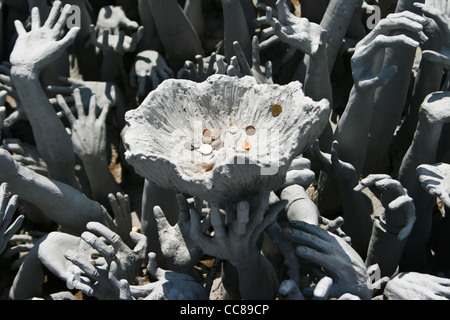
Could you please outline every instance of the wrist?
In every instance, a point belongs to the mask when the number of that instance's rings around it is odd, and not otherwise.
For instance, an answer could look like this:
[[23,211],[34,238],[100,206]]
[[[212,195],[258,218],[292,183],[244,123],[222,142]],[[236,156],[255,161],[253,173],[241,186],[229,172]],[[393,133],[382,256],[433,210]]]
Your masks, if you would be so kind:
[[34,80],[39,80],[39,72],[34,65],[13,65],[11,69],[11,77],[15,79],[17,81],[23,80],[27,81]]

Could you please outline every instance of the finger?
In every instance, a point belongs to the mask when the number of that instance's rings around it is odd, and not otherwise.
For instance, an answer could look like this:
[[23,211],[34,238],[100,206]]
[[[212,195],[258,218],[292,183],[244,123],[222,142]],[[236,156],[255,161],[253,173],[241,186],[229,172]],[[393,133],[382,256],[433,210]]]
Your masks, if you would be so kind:
[[202,228],[200,220],[200,213],[195,209],[190,209],[191,222],[190,227],[190,237],[191,235],[192,240],[196,241],[199,246],[204,250],[209,250],[210,243],[211,239],[206,235],[202,232]]
[[2,221],[0,223],[0,235],[4,233],[9,226],[11,222],[17,207],[18,203],[18,197],[17,195],[13,195],[9,200],[5,211],[1,211],[5,213],[4,214]]
[[217,58],[217,63],[218,69],[216,73],[216,74],[220,74],[225,75],[227,71],[227,65],[224,60],[221,56]]
[[37,7],[33,7],[31,11],[31,29],[34,30],[35,30],[41,27],[41,22],[39,8]]
[[398,180],[388,178],[386,179],[382,179],[378,181],[375,182],[375,186],[380,189],[395,191],[398,195],[405,195],[406,191]]
[[72,12],[72,8],[70,4],[66,4],[63,8],[58,20],[54,26],[53,29],[59,36],[59,32],[63,29],[66,22],[68,18],[71,14]]
[[250,75],[251,71],[251,69],[247,61],[240,45],[239,42],[235,41],[234,43],[233,41],[233,45],[237,60],[241,69],[244,74],[249,75]]
[[197,63],[198,72],[199,74],[203,74],[204,72],[204,61],[202,56],[201,55],[197,55],[196,54],[195,59]]
[[162,210],[159,206],[155,206],[153,209],[153,213],[155,218],[158,230],[160,233],[161,234],[165,233],[166,232],[172,228],[172,227],[166,218],[163,211]]
[[92,94],[91,98],[90,96],[89,105],[88,116],[95,119],[96,117],[97,102],[96,95],[94,94]]
[[124,45],[125,39],[125,33],[124,31],[120,31],[119,33],[118,40],[116,45],[115,52],[120,53],[124,53],[125,51]]
[[260,45],[259,40],[257,36],[254,36],[252,40],[252,64],[253,68],[257,68],[260,69]]
[[154,252],[150,252],[149,254],[148,252],[148,257],[147,270],[149,274],[158,279],[158,272],[159,268],[157,262],[156,255]]
[[47,91],[52,92],[50,93],[55,93],[63,95],[69,95],[73,93],[74,88],[61,86],[56,86],[50,85],[47,87]]
[[209,215],[211,220],[211,224],[214,229],[214,236],[220,239],[222,239],[226,237],[226,230],[223,224],[222,215],[219,209],[216,205],[213,205],[210,210]]
[[84,120],[86,117],[84,109],[84,107],[80,91],[77,87],[74,91],[73,95],[75,103],[75,106],[77,111],[78,119],[84,121]]
[[298,245],[309,247],[319,252],[326,253],[330,253],[328,249],[327,242],[313,234],[306,232],[303,230],[298,230],[294,228],[283,228],[282,233],[285,238],[295,243],[296,247]]
[[137,30],[139,28],[139,24],[136,22],[129,19],[125,17],[126,18],[122,19],[119,25],[131,30]]
[[102,124],[106,123],[106,120],[109,113],[111,109],[111,106],[109,105],[107,105],[103,107],[100,114],[98,118],[98,122]]
[[179,219],[178,220],[179,224],[183,224],[188,223],[190,219],[189,210],[189,206],[188,202],[186,198],[183,194],[177,193],[176,196],[178,207],[180,211]]
[[314,290],[313,295],[313,300],[324,300],[328,299],[329,294],[331,290],[333,283],[333,279],[329,277],[323,277],[317,284]]
[[67,104],[63,96],[59,95],[57,95],[56,98],[57,101],[70,125],[73,126],[73,125],[76,121],[76,119],[73,114],[71,110]]
[[295,248],[295,252],[298,257],[306,260],[326,269],[331,268],[329,267],[333,268],[336,267],[332,265],[331,261],[330,256],[329,256],[311,248],[304,246],[298,246]]
[[333,239],[333,237],[325,230],[316,225],[311,224],[301,221],[290,221],[289,224],[291,227],[298,230],[315,236],[327,242]]
[[450,57],[446,56],[446,55],[429,50],[424,50],[422,54],[423,59],[441,64],[447,67],[447,69],[450,65]]
[[21,144],[21,141],[18,139],[5,139],[1,147],[2,148],[10,152],[11,153],[15,153],[21,155],[25,155],[25,151]]
[[[23,221],[24,221],[25,217],[24,215],[21,215],[16,218],[16,219],[9,227],[4,234],[4,240],[5,244],[10,240],[15,233],[19,230],[22,225]],[[4,250],[0,250],[1,253]]]
[[358,81],[358,87],[364,90],[365,89],[369,89],[371,88],[383,86],[387,84],[398,72],[398,67],[396,66],[390,66],[390,67],[386,69],[382,72],[376,76],[372,78],[366,80],[362,80]]
[[305,298],[296,284],[293,280],[284,280],[281,284],[279,288],[279,293],[287,297],[286,298],[286,299],[291,300],[305,300]]
[[78,34],[81,29],[78,27],[72,27],[68,32],[65,37],[57,42],[59,46],[59,49],[61,52],[65,50],[71,45],[73,44]]
[[359,184],[353,189],[356,191],[360,191],[368,187],[375,185],[376,182],[385,179],[392,179],[389,175],[385,174],[373,174],[361,180]]
[[251,220],[248,226],[248,230],[255,230],[257,226],[261,224],[267,211],[270,210],[269,203],[270,196],[270,192],[264,191],[262,191],[260,195],[258,197],[258,206],[255,211],[252,215]]
[[127,280],[125,279],[121,279],[118,284],[119,292],[119,300],[133,300],[133,298],[131,292],[130,286]]
[[215,52],[213,52],[210,56],[207,72],[207,74],[208,76],[213,74],[214,70],[214,64],[215,66],[217,56]]
[[144,235],[137,232],[130,232],[130,237],[135,244],[136,244],[133,250],[133,252],[139,255],[146,252],[147,244],[147,237]]
[[105,278],[98,272],[97,268],[88,261],[79,255],[78,252],[72,250],[68,250],[64,255],[64,257],[82,270],[87,276],[93,280],[97,281],[101,281]]
[[114,250],[112,246],[108,245],[102,241],[94,234],[86,231],[82,233],[81,238],[87,243],[94,249],[98,251],[107,261],[111,261],[114,257]]
[[139,76],[138,79],[138,92],[141,97],[143,97],[146,95],[147,89],[146,91],[147,83],[147,77],[145,76]]
[[264,217],[264,219],[261,224],[258,225],[255,229],[252,236],[251,235],[251,240],[255,245],[258,240],[259,237],[268,226],[277,221],[278,214],[282,211],[281,210],[285,208],[288,202],[287,200],[281,200],[271,206],[269,211]]
[[61,10],[62,5],[61,1],[55,1],[52,7],[48,17],[45,23],[44,22],[44,27],[46,27],[52,29],[55,25],[56,21]]
[[21,21],[19,20],[15,20],[14,23],[16,31],[19,37],[26,34],[27,33],[25,28],[24,27]]
[[281,42],[281,40],[279,36],[275,35],[268,39],[261,42],[259,46],[261,51],[265,50],[277,43]]
[[249,221],[249,212],[250,210],[248,202],[244,201],[242,201],[238,203],[237,208],[237,219],[234,224],[234,229],[236,234],[240,236],[244,235],[246,232],[247,225]]
[[418,8],[423,12],[425,16],[431,17],[437,24],[442,32],[446,33],[447,35],[448,25],[448,17],[440,10],[432,6],[423,4],[421,3],[414,3],[414,6]]

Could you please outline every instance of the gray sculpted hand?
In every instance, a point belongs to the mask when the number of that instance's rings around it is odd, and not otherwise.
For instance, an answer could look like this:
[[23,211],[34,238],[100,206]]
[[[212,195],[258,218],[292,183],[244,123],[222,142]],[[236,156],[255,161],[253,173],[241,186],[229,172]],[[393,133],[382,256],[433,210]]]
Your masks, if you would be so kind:
[[74,95],[75,105],[78,118],[75,117],[62,96],[58,94],[57,99],[71,127],[72,134],[71,136],[75,153],[84,161],[95,160],[99,159],[106,163],[107,159],[106,132],[106,118],[110,107],[105,105],[97,119],[97,108],[96,97],[92,96],[89,105],[89,111],[86,116],[81,95],[81,94],[79,89],[74,89]]
[[175,272],[188,273],[188,274],[192,272],[194,267],[198,262],[202,256],[203,252],[196,242],[192,240],[190,234],[191,224],[189,212],[189,205],[187,200],[182,194],[177,194],[177,199],[180,210],[180,213],[178,221],[176,225],[172,227],[169,223],[160,207],[155,207],[153,211],[157,224],[160,243],[162,252],[169,268]]
[[10,61],[15,68],[22,68],[30,72],[40,71],[60,56],[62,52],[70,46],[74,41],[80,29],[77,27],[71,28],[65,36],[61,39],[61,33],[67,20],[71,13],[71,5],[65,5],[61,13],[62,5],[60,1],[55,1],[53,5],[47,21],[41,26],[40,16],[38,7],[34,7],[31,12],[31,31],[27,32],[20,21],[15,21],[15,26],[18,34],[18,38],[10,57]]
[[391,14],[386,18],[381,20],[372,31],[357,44],[351,62],[356,88],[361,89],[372,89],[386,84],[397,72],[397,66],[390,66],[383,70],[378,67],[375,68],[372,62],[376,61],[376,57],[383,52],[386,47],[407,46],[415,48],[419,46],[418,41],[403,34],[396,34],[395,31],[406,30],[414,33],[423,40],[426,36],[422,32],[426,19],[409,11],[405,11],[400,13]]
[[450,279],[438,277],[432,275],[413,272],[404,272],[396,275],[388,281],[384,291],[384,297],[388,300],[450,300]]
[[48,172],[46,163],[40,156],[38,152],[36,147],[29,144],[23,142],[18,139],[5,139],[1,147],[2,148],[8,151],[12,154],[12,158],[20,164],[44,176],[48,176]]
[[440,198],[443,203],[448,207],[450,207],[450,165],[445,163],[439,163],[432,165],[420,165],[417,169],[417,175],[420,182],[422,186],[431,196]]
[[443,9],[449,9],[447,8],[441,8],[442,4],[438,6],[434,6],[418,3],[413,4],[422,11],[425,16],[430,18],[434,20],[439,28],[440,34],[442,38],[442,46],[441,51],[437,52],[429,50],[425,50],[422,52],[423,58],[443,65],[446,69],[450,69],[450,17],[444,13]]
[[366,266],[361,258],[347,242],[341,238],[325,230],[318,226],[309,224],[302,222],[290,222],[291,227],[283,229],[283,234],[292,241],[296,249],[296,253],[299,258],[309,261],[318,266],[323,268],[324,272],[332,281],[326,281],[326,296],[337,298],[346,293],[350,293],[364,299],[371,299],[372,295],[372,287]]
[[143,27],[139,27],[131,36],[126,35],[125,31],[120,31],[118,35],[110,34],[110,30],[105,30],[97,36],[96,33],[95,28],[92,24],[90,27],[91,39],[92,44],[99,50],[101,50],[105,53],[115,53],[123,55],[128,52],[134,52],[138,43],[142,39],[143,35]]
[[381,219],[388,231],[394,234],[398,234],[399,241],[405,239],[410,233],[416,219],[414,203],[412,198],[408,196],[407,190],[396,180],[387,175],[381,174],[373,174],[360,181],[360,184],[355,189],[356,191],[360,191],[367,187],[375,186],[380,192],[381,190],[380,200],[385,210]]
[[155,253],[149,253],[147,270],[149,275],[156,279],[156,281],[140,286],[130,286],[130,296],[135,298],[141,297],[145,300],[208,300],[208,295],[204,287],[198,283],[191,277],[185,274],[178,273],[168,270],[163,270],[157,266],[156,257]]
[[130,73],[130,83],[131,87],[138,88],[138,92],[141,97],[144,97],[151,89],[155,89],[162,82],[167,79],[174,77],[173,71],[168,66],[162,55],[155,51],[151,50],[147,50],[139,53],[136,57]]
[[248,202],[243,201],[238,203],[236,208],[229,208],[227,214],[226,225],[224,221],[225,218],[217,205],[212,206],[209,214],[211,219],[211,223],[214,229],[214,236],[209,236],[203,233],[201,227],[199,214],[197,210],[191,208],[191,236],[206,253],[221,259],[226,260],[238,268],[246,266],[246,261],[254,259],[259,253],[257,243],[262,233],[270,224],[274,222],[278,214],[286,205],[286,201],[280,201],[269,208],[269,195],[260,196],[260,201],[257,208],[251,210]]
[[266,63],[264,69],[261,65],[260,60],[260,44],[257,36],[254,36],[252,43],[252,59],[251,63],[247,61],[244,53],[239,43],[240,42],[234,42],[235,59],[232,59],[231,64],[228,68],[227,74],[231,75],[240,76],[254,76],[258,83],[264,83],[273,84],[272,73],[272,65],[270,61]]
[[[93,95],[95,95],[97,104],[98,107],[102,108],[107,105],[115,108],[122,100],[122,94],[118,85],[112,82],[86,81],[64,77],[59,77],[59,81],[64,82],[68,86],[48,86],[47,91],[64,96],[65,103],[71,104],[75,102],[74,96],[73,94],[75,89],[79,89],[81,96],[83,105],[88,106]],[[57,105],[59,101],[55,98],[51,98],[50,101],[53,105]],[[77,108],[71,108],[74,113]]]
[[[190,61],[186,61],[183,67],[178,71],[177,76],[178,79],[186,79],[197,82],[202,82],[206,80],[210,76],[216,73],[218,69],[217,63],[219,58],[223,64],[223,56],[219,57],[216,53],[212,53],[209,57],[204,58],[200,55],[196,55],[196,62]],[[205,70],[205,63],[208,66]],[[225,70],[224,72],[221,74],[225,74]]]
[[122,29],[133,31],[139,29],[139,24],[136,22],[131,20],[127,17],[123,7],[119,6],[106,6],[101,8],[98,15],[97,22],[95,28],[98,36],[100,34],[105,30],[107,30],[113,35],[118,35]]
[[[268,36],[274,33],[280,40],[289,45],[292,49],[301,51],[308,55],[315,56],[320,46],[326,44],[326,31],[318,24],[309,22],[307,18],[300,18],[291,13],[288,4],[286,0],[278,0],[276,4],[276,18],[274,17],[275,13],[271,7],[262,6],[266,11],[266,22],[272,26],[273,30],[268,32]],[[267,42],[272,43],[270,39]]]
[[8,183],[3,183],[0,187],[0,255],[4,251],[8,243],[13,236],[21,226],[24,219],[23,215],[18,216],[15,221],[11,223],[13,219],[18,203],[18,196],[14,195],[10,196],[9,194]]

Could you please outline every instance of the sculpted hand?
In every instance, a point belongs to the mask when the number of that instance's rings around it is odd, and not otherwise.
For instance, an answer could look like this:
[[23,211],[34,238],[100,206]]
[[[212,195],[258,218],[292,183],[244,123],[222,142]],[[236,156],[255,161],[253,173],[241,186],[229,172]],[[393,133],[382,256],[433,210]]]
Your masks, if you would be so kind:
[[424,50],[422,53],[423,58],[430,61],[436,62],[443,65],[445,69],[450,69],[450,26],[449,28],[450,21],[450,17],[444,13],[443,9],[448,9],[442,7],[443,3],[442,4],[433,6],[426,4],[418,3],[414,3],[415,7],[420,9],[425,16],[430,18],[434,20],[438,27],[442,38],[442,46],[441,51],[437,52],[429,50]]
[[156,281],[140,286],[130,286],[130,295],[133,297],[139,297],[144,298],[144,300],[208,300],[208,295],[204,287],[188,275],[162,269],[157,266],[156,258],[156,254],[152,252],[148,254],[148,263],[147,270],[149,275],[156,279]]
[[309,224],[302,222],[291,222],[290,227],[283,230],[283,234],[292,241],[296,249],[296,253],[299,258],[309,261],[322,268],[327,276],[331,279],[329,287],[326,292],[331,297],[339,297],[346,293],[351,293],[363,299],[371,299],[372,295],[370,279],[364,262],[361,258],[347,242],[341,238],[325,230],[318,226]]
[[190,235],[191,223],[189,213],[189,205],[187,200],[182,194],[177,194],[177,200],[180,211],[179,219],[176,225],[172,227],[169,223],[160,207],[155,207],[153,211],[156,220],[161,248],[162,252],[170,270],[177,272],[190,274],[202,256],[203,252],[196,242],[192,240]]
[[[186,61],[183,67],[178,71],[177,76],[178,79],[185,79],[197,82],[202,82],[206,80],[210,76],[216,73],[218,69],[217,62],[219,57],[224,64],[222,56],[218,57],[216,53],[212,53],[209,57],[204,58],[200,55],[196,56],[195,63],[191,61]],[[205,70],[205,64],[209,67]]]
[[238,203],[235,209],[231,208],[227,210],[226,221],[226,225],[224,222],[224,217],[220,210],[216,205],[212,205],[210,212],[211,223],[214,229],[214,236],[209,236],[203,233],[201,227],[199,214],[197,210],[191,209],[191,236],[206,253],[221,259],[228,261],[237,268],[244,268],[249,260],[256,259],[260,254],[257,243],[262,233],[270,224],[274,222],[278,214],[286,205],[286,201],[280,201],[269,208],[268,197],[262,196],[256,208],[250,208],[249,203],[244,201]]
[[[112,82],[90,81],[86,81],[63,77],[59,77],[59,80],[67,84],[67,86],[50,86],[47,88],[49,92],[55,93],[63,96],[66,103],[71,104],[75,102],[74,95],[73,96],[75,89],[79,89],[81,96],[83,105],[88,106],[93,95],[95,95],[97,104],[98,107],[102,108],[107,105],[114,107],[118,106],[123,100],[122,94],[117,84]],[[55,98],[51,98],[50,101],[53,105],[57,105],[59,101]],[[71,108],[71,110],[75,112],[77,108]]]
[[355,169],[351,164],[344,162],[339,159],[339,145],[338,141],[333,141],[330,155],[322,152],[320,149],[318,140],[316,141],[312,147],[312,151],[314,158],[321,169],[329,175],[334,177],[338,181],[344,183],[356,183],[358,180]]
[[[117,282],[125,278],[130,284],[134,282],[145,259],[146,252],[147,240],[144,235],[134,232],[130,232],[130,237],[136,245],[133,249],[127,246],[118,235],[100,223],[92,222],[85,227],[89,230],[85,232],[80,236],[84,241],[101,255],[104,259],[105,263],[101,268],[97,268],[78,255],[66,254],[66,258],[82,270],[87,273],[90,279],[95,280],[91,282],[75,277],[71,279],[72,286],[88,294],[95,295],[97,281],[102,277],[105,287],[107,282]],[[107,270],[108,275],[101,274],[100,269]],[[110,284],[111,288],[115,284]]]
[[388,281],[384,291],[384,297],[388,300],[450,300],[450,279],[437,277],[432,275],[413,272],[404,272],[396,275]]
[[18,204],[18,195],[9,196],[8,183],[3,183],[0,187],[0,254],[2,254],[6,247],[8,243],[13,236],[18,230],[21,226],[24,219],[24,215],[20,215],[11,225],[12,220]]
[[381,190],[380,200],[385,210],[381,217],[381,222],[384,224],[387,231],[393,234],[398,234],[399,240],[403,240],[410,234],[416,218],[415,213],[415,209],[413,199],[409,197],[406,189],[396,180],[387,175],[379,174],[373,174],[360,181],[359,185],[355,187],[354,191],[360,191],[367,187],[375,186],[380,192]]
[[381,20],[371,32],[356,45],[354,54],[351,61],[352,69],[356,87],[361,90],[372,89],[386,84],[397,72],[397,66],[390,66],[382,71],[379,67],[374,67],[373,61],[375,61],[378,54],[383,52],[384,48],[399,46],[408,46],[416,49],[419,45],[418,41],[403,34],[395,35],[395,31],[404,30],[415,33],[423,40],[427,38],[422,31],[425,23],[426,19],[409,11],[405,11],[400,13],[391,14],[386,18]]
[[420,165],[416,170],[418,178],[422,186],[431,196],[435,197],[440,198],[443,203],[448,207],[450,207],[450,188],[449,190],[450,182],[450,165],[445,163],[440,163],[432,165]]
[[119,192],[115,194],[109,194],[108,199],[111,206],[114,219],[114,226],[108,226],[111,230],[118,234],[121,239],[129,246],[133,246],[133,241],[130,237],[130,232],[132,229],[132,222],[130,204],[130,200],[128,195]]
[[[149,50],[138,53],[136,57],[130,73],[130,86],[138,89],[139,96],[144,97],[152,89],[156,89],[159,84],[165,80],[174,77],[173,71],[169,68],[164,59],[157,51]],[[149,85],[149,79],[151,87]]]
[[2,148],[8,151],[12,154],[12,158],[20,164],[44,176],[48,176],[48,172],[46,163],[40,156],[38,152],[36,147],[29,144],[23,142],[18,139],[5,139],[1,147]]
[[106,6],[101,8],[99,12],[95,28],[97,35],[101,34],[103,31],[107,30],[113,35],[117,35],[121,32],[119,31],[124,29],[133,31],[139,29],[139,24],[136,22],[131,20],[127,17],[125,12],[122,6]]
[[31,31],[27,32],[20,21],[15,21],[15,25],[18,35],[18,37],[10,57],[10,61],[15,69],[19,68],[26,72],[39,72],[62,54],[74,41],[80,29],[77,27],[71,28],[65,36],[61,39],[61,33],[65,26],[65,23],[71,14],[71,5],[67,4],[61,12],[62,5],[60,1],[55,1],[46,22],[41,26],[40,16],[38,7],[34,7],[31,12]]
[[[277,8],[276,12],[277,18],[273,17],[274,13],[270,7],[263,7],[266,11],[266,22],[272,25],[274,35],[295,50],[299,50],[308,55],[315,57],[320,47],[326,43],[326,32],[320,25],[310,22],[305,18],[300,18],[291,13],[288,4],[286,0],[278,0],[276,4]],[[273,40],[269,39],[264,45],[265,48],[266,43],[273,43]],[[272,31],[268,33],[272,35]]]
[[252,43],[252,60],[251,67],[247,59],[238,41],[233,43],[237,61],[239,67],[235,69],[233,63],[228,70],[228,75],[247,76],[253,76],[260,83],[273,84],[272,73],[272,65],[270,61],[266,62],[265,68],[262,68],[260,61],[260,46],[259,41],[257,36],[254,36]]
[[75,153],[84,161],[96,160],[100,159],[106,163],[107,159],[106,132],[106,119],[110,106],[104,106],[98,118],[96,112],[97,105],[95,96],[92,96],[90,102],[88,115],[85,114],[83,103],[79,89],[75,89],[74,94],[75,106],[78,114],[78,118],[75,118],[70,109],[61,95],[57,95],[57,99],[71,127],[72,132],[71,136]]
[[110,34],[110,30],[105,30],[97,36],[96,33],[95,28],[92,24],[90,27],[91,41],[92,43],[97,49],[102,50],[105,54],[110,53],[115,53],[123,55],[128,52],[134,52],[138,43],[142,39],[143,35],[143,27],[139,27],[137,31],[130,36],[126,35],[124,31],[120,31],[118,35]]

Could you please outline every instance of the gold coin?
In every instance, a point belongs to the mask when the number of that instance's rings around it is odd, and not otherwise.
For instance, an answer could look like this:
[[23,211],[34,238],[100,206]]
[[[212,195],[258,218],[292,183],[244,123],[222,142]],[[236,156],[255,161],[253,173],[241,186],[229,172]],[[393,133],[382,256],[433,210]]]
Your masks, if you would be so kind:
[[281,105],[277,104],[276,104],[271,107],[271,111],[274,116],[278,116],[282,113],[283,109]]

